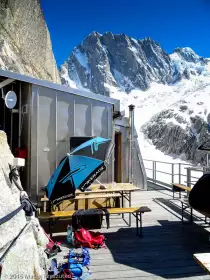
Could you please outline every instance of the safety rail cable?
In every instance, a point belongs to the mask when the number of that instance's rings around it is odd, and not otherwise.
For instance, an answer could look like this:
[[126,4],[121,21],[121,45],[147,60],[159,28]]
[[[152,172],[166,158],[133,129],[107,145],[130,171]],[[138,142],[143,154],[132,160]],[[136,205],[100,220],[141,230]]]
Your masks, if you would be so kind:
[[25,204],[21,204],[21,206],[20,206],[16,209],[2,218],[0,220],[0,225],[4,224],[5,223],[11,219],[21,211],[25,206]]
[[24,198],[22,201],[20,206],[16,209],[10,213],[0,219],[0,225],[1,225],[8,221],[14,217],[16,215],[23,209],[25,212],[27,216],[32,216],[34,211],[36,211],[35,207],[32,203],[28,198]]
[[25,224],[25,225],[18,234],[12,241],[6,250],[2,255],[0,258],[0,265],[2,264],[3,260],[6,256],[11,248],[15,243],[20,236],[28,225],[31,223],[29,222]]

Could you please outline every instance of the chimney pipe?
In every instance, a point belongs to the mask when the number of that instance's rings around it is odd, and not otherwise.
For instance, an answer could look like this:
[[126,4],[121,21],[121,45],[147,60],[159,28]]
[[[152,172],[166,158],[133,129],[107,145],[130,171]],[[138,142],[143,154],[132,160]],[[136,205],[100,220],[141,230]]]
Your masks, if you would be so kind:
[[129,183],[133,183],[133,160],[132,162],[133,156],[133,147],[134,131],[134,110],[135,106],[131,104],[131,105],[127,106],[129,107]]

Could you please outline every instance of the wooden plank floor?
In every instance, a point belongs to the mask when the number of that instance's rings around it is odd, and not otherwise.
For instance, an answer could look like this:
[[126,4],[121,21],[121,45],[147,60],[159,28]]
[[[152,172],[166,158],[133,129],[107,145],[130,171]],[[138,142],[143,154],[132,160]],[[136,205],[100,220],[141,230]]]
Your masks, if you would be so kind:
[[[203,216],[195,212],[195,221],[191,226],[190,224],[182,225],[180,220],[181,216],[180,205],[174,201],[170,201],[172,198],[172,192],[165,190],[152,189],[148,191],[144,191],[132,194],[133,202],[133,206],[147,206],[152,209],[152,213],[145,213],[143,216],[143,230],[144,236],[142,239],[135,236],[135,219],[132,219],[132,226],[130,229],[119,216],[111,218],[111,229],[104,228],[100,231],[105,232],[107,249],[91,250],[91,268],[92,274],[88,279],[93,280],[124,279],[131,279],[135,280],[150,279],[154,280],[165,279],[178,279],[182,280],[187,279],[189,280],[194,279],[210,279],[210,277],[196,262],[193,258],[193,254],[198,253],[210,252],[209,230],[209,226],[205,224]],[[63,251],[58,258],[58,261],[63,262],[63,256],[70,250],[64,243],[62,247]],[[54,239],[62,240],[60,235]],[[185,218],[189,218],[188,213]]]

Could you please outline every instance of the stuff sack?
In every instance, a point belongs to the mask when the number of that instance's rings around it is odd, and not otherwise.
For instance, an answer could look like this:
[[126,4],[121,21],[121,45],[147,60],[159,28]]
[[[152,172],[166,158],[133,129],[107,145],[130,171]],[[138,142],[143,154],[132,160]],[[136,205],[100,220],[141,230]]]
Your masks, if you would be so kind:
[[101,229],[102,222],[103,220],[103,215],[105,211],[107,226],[108,229],[109,227],[109,214],[107,209],[87,209],[89,210],[80,209],[75,212],[72,217],[72,226],[74,230],[78,230],[78,229],[82,228],[90,230],[91,229]]
[[[69,270],[73,277],[78,277],[75,279],[77,279],[83,275],[84,270],[81,264],[77,263],[64,263],[61,268],[60,273],[60,275],[65,274],[63,273]],[[72,279],[71,277],[70,279]]]
[[99,232],[95,232],[89,231],[85,229],[81,228],[79,231],[75,232],[75,246],[79,246],[83,247],[96,249],[98,248],[105,247],[105,239],[104,235]]
[[210,173],[206,173],[201,177],[193,187],[189,194],[189,203],[192,208],[204,214],[209,217],[210,217]]

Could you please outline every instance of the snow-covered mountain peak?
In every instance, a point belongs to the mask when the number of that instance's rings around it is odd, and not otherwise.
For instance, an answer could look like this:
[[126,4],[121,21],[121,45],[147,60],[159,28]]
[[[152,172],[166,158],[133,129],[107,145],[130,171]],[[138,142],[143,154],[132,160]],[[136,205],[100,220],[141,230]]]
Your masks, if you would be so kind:
[[67,60],[61,67],[60,73],[63,84],[72,86],[72,84],[80,88],[86,88],[98,94],[109,95],[114,88],[130,93],[133,89],[148,90],[152,83],[169,84],[173,84],[183,79],[188,79],[200,76],[210,76],[210,61],[198,55],[190,47],[182,48],[176,48],[173,54],[169,55],[163,50],[159,44],[150,37],[139,40],[130,37],[124,34],[114,34],[111,32],[105,32],[103,35],[95,31],[87,36],[72,52],[70,56]]
[[77,87],[87,88],[96,93],[106,95],[110,95],[109,87],[115,87],[129,93],[133,89],[137,88],[145,90],[149,88],[151,82],[159,82],[164,84],[170,82],[171,78],[171,68],[169,55],[154,41],[150,37],[143,40],[137,40],[124,34],[114,34],[110,32],[107,32],[102,35],[96,32],[92,32],[89,36],[85,38],[81,44],[74,49],[66,62],[61,67],[61,77],[63,84],[70,85],[73,81]]
[[164,154],[171,155],[176,158],[197,163],[205,161],[205,154],[197,150],[198,145],[209,139],[207,127],[207,117],[210,112],[208,105],[210,101],[210,59],[203,58],[197,54],[190,48],[178,48],[170,55],[165,52],[158,43],[151,38],[147,38],[140,40],[135,39],[123,34],[114,34],[108,31],[102,35],[94,31],[78,46],[73,50],[68,60],[62,65],[60,70],[62,82],[72,87],[86,88],[98,94],[104,94],[121,100],[121,108],[127,110],[125,114],[128,114],[128,105],[132,104],[136,105],[135,111],[136,127],[139,137],[139,141],[142,148],[143,157],[148,158],[150,154],[152,159],[173,160],[169,157],[165,158]]
[[178,48],[170,55],[172,72],[172,83],[176,82],[182,79],[182,78],[187,79],[189,79],[200,76],[210,76],[210,62],[209,60],[198,55],[191,48],[187,47],[185,48]]
[[195,51],[188,47],[184,47],[186,48],[176,48],[174,51],[175,55],[176,54],[185,60],[185,61],[190,62],[196,63],[201,62],[205,63],[205,59],[202,57],[201,57],[194,52]]
[[99,33],[100,32],[94,31],[90,33],[85,39],[89,37],[100,37],[103,35]]

